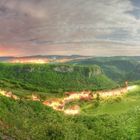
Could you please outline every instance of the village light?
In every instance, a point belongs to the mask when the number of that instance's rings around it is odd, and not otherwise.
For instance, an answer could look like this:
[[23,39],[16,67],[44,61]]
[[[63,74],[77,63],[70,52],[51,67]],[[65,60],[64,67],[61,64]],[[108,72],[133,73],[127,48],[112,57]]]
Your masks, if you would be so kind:
[[132,85],[134,86],[129,86],[128,85],[127,90],[130,91],[137,89],[139,87],[136,85]]
[[[99,91],[95,93],[97,94],[93,94],[93,93],[89,91],[74,92],[70,92],[64,93],[69,96],[67,96],[63,98],[59,99],[59,98],[54,99],[50,99],[43,102],[42,104],[46,106],[48,106],[55,110],[64,112],[64,114],[71,115],[76,115],[80,113],[80,106],[77,105],[73,106],[70,107],[66,109],[64,108],[67,103],[75,101],[80,100],[88,101],[93,99],[96,98],[98,93],[100,97],[103,98],[117,96],[127,93],[128,91],[132,91],[138,88],[138,86],[136,85],[132,85],[134,86],[130,86],[122,88],[106,91]],[[16,100],[21,99],[15,95],[11,92],[8,92],[0,89],[0,94],[7,97],[8,97]],[[32,94],[31,99],[31,100],[36,101],[40,101],[40,100],[36,95]]]

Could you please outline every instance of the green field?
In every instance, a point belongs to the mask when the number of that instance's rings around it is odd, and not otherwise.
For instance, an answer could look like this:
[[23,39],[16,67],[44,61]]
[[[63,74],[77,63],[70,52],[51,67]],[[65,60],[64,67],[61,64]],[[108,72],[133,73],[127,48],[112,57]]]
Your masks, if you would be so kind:
[[[68,116],[61,112],[55,111],[51,108],[43,105],[39,102],[34,102],[26,99],[33,94],[35,94],[39,96],[42,100],[52,98],[62,98],[64,91],[77,91],[86,89],[95,90],[108,89],[112,89],[118,86],[115,81],[110,80],[98,66],[94,66],[90,67],[86,66],[56,65],[42,65],[0,64],[0,88],[8,91],[12,91],[17,96],[21,97],[21,100],[16,101],[6,97],[0,95],[0,139],[17,140],[139,140],[140,138],[140,86],[139,82],[135,83],[131,82],[131,85],[137,84],[137,88],[120,97],[113,97],[104,99],[95,99],[91,101],[77,101],[70,104],[79,104],[81,107],[81,111],[79,115],[73,116]],[[75,82],[66,83],[67,80],[72,80],[73,78]],[[50,82],[50,86],[43,86],[49,82]],[[57,67],[57,72],[53,69]],[[83,80],[84,83],[78,82]],[[92,86],[96,84],[96,87]]]

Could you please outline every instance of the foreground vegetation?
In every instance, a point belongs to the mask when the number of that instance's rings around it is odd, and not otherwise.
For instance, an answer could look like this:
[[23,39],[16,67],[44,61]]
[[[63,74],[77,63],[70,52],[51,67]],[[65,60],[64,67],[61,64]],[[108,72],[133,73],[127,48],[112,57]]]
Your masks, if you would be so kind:
[[140,127],[139,123],[140,119],[140,105],[139,101],[140,97],[139,90],[134,92],[130,93],[118,100],[117,98],[112,99],[112,98],[105,100],[101,100],[98,106],[95,105],[95,101],[91,102],[87,102],[79,103],[83,105],[82,106],[81,114],[73,117],[65,115],[61,112],[57,112],[48,107],[43,106],[41,103],[37,102],[29,101],[25,100],[15,101],[5,97],[0,96],[0,137],[10,139],[25,140],[29,139],[34,140],[76,140],[82,140],[80,139],[86,140],[90,139],[103,140],[121,140],[119,139],[126,140],[139,140],[140,136]]

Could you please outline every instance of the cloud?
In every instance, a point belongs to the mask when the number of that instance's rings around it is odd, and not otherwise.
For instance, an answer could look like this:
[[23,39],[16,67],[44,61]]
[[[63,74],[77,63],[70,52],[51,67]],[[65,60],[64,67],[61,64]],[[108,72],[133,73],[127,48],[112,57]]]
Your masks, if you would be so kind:
[[45,2],[40,0],[40,2],[33,0],[27,1],[29,0],[21,0],[23,1],[19,0],[21,1],[17,0],[9,0],[11,1],[5,0],[5,3],[4,0],[1,4],[1,6],[5,7],[3,8],[9,8],[7,9],[13,10],[18,13],[24,14],[28,16],[31,16],[37,18],[45,18],[47,17],[46,12],[46,8],[41,7],[43,6],[43,2]]
[[[12,46],[13,49],[18,49],[20,54],[26,54],[27,52],[31,54],[42,53],[73,53],[83,53],[84,50],[91,54],[95,52],[100,55],[101,54],[109,52],[115,55],[115,52],[118,56],[119,49],[124,50],[129,54],[129,51],[131,51],[135,48],[140,44],[140,25],[140,20],[134,11],[140,7],[136,6],[137,0],[133,1],[129,0],[85,0],[50,0],[52,1],[46,0],[21,0],[12,0],[8,1],[4,1],[0,3],[0,44],[7,46]],[[114,52],[115,46],[118,51]],[[113,42],[107,44],[107,46],[105,42]],[[117,47],[119,43],[120,47]],[[98,49],[102,47],[102,50]],[[97,44],[98,42],[103,42]]]

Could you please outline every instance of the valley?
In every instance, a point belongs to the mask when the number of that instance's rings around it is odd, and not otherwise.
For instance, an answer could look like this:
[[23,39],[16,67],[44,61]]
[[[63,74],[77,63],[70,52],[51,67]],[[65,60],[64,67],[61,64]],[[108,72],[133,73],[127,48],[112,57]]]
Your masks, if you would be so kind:
[[[2,140],[6,138],[13,140],[19,139],[24,140],[29,139],[33,140],[46,138],[46,140],[52,139],[57,140],[61,139],[72,140],[79,140],[83,139],[86,140],[91,139],[104,140],[108,139],[110,140],[116,138],[116,140],[121,139],[139,139],[139,133],[140,125],[139,127],[140,115],[140,83],[136,80],[125,78],[114,73],[113,75],[121,79],[119,81],[113,77],[108,75],[102,65],[92,64],[87,65],[81,64],[76,64],[71,61],[71,63],[49,64],[29,64],[1,63],[0,67],[0,137]],[[119,71],[121,71],[123,66],[127,65],[129,68],[128,64],[123,61]],[[139,65],[136,61],[133,65]],[[78,63],[84,60],[78,60]],[[114,62],[110,65],[116,65]]]

